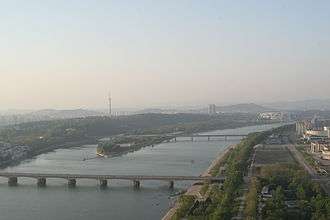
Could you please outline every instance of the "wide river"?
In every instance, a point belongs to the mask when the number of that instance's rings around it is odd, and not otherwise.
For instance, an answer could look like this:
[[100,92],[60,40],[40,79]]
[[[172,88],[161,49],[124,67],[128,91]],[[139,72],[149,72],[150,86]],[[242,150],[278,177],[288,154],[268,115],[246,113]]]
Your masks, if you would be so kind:
[[[140,190],[134,190],[130,181],[110,181],[108,189],[100,189],[96,180],[77,180],[77,188],[68,188],[66,180],[54,179],[48,179],[46,188],[37,188],[35,179],[19,178],[19,185],[15,187],[9,187],[6,179],[0,177],[0,220],[74,220],[135,219],[146,219],[150,220],[159,219],[165,214],[174,202],[170,195],[188,187],[192,182],[175,182],[175,190],[168,189],[168,183],[159,181],[142,181]],[[180,142],[163,143],[153,147],[147,147],[140,150],[117,157],[107,158],[95,158],[95,154],[96,146],[74,146],[70,149],[61,149],[45,154],[40,155],[17,166],[8,168],[1,171],[14,172],[59,173],[104,174],[163,175],[199,175],[206,170],[216,156],[228,146],[239,142],[238,138],[234,139],[212,141]],[[248,127],[208,132],[214,134],[244,134],[256,131],[268,130],[273,127],[279,126],[279,124],[252,126]],[[86,160],[83,158],[94,158]]]

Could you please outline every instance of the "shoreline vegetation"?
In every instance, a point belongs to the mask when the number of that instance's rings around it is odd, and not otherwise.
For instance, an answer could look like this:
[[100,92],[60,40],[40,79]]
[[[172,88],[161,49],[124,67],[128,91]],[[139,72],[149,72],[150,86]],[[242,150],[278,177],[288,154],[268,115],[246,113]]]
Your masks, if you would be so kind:
[[283,127],[278,128],[262,132],[251,133],[238,144],[229,147],[213,161],[209,168],[202,175],[225,176],[227,180],[222,184],[215,184],[205,183],[196,187],[195,185],[191,186],[185,194],[180,196],[174,207],[164,216],[163,220],[196,219],[231,219],[238,211],[237,197],[241,194],[240,190],[248,170],[249,160],[254,146],[261,143],[275,131],[282,129]]
[[[186,194],[180,196],[177,201],[174,207],[164,216],[163,220],[200,219],[222,219],[227,220],[235,218],[240,219],[248,219],[252,220],[261,219],[271,220],[276,219],[318,219],[322,220],[329,219],[330,215],[330,198],[327,196],[318,183],[312,181],[304,169],[295,163],[271,164],[263,166],[254,173],[250,167],[255,150],[255,146],[266,143],[269,137],[275,134],[281,134],[290,131],[294,132],[294,125],[286,125],[281,127],[262,132],[255,133],[251,133],[238,144],[234,146],[230,146],[224,154],[218,156],[203,175],[221,176],[225,176],[226,180],[223,184],[215,183],[205,183],[197,187],[194,185],[190,187]],[[264,197],[265,189],[269,190],[267,197]]]
[[19,160],[0,161],[0,169],[4,169],[8,167],[16,166],[23,162],[23,161],[31,159],[39,155],[52,152],[58,149],[64,149],[71,148],[84,145],[93,144],[96,142],[93,140],[84,140],[82,141],[76,141],[68,142],[61,144],[47,147],[36,151],[32,151],[29,153],[24,157],[23,157]]
[[[224,151],[219,153],[217,157],[213,160],[211,164],[208,168],[209,169],[205,170],[201,176],[205,177],[206,176],[216,176],[216,175],[222,164],[224,164],[230,153],[236,146],[237,145],[229,145]],[[185,199],[190,201],[191,204],[193,197],[200,197],[205,195],[209,187],[209,184],[204,184],[202,185],[193,185],[187,189],[187,190],[183,196],[184,197],[188,197],[188,199]],[[182,204],[187,202],[186,200],[181,197],[175,204],[174,207],[171,208],[162,219],[163,220],[170,220],[176,217],[177,213],[179,209],[187,209],[182,207]]]
[[[219,130],[270,123],[263,121],[258,121],[255,115],[238,113],[234,114],[221,114],[214,116],[209,115],[187,114],[146,114],[126,116],[122,116],[113,118],[107,117],[91,117],[83,118],[48,121],[31,122],[10,126],[0,129],[0,168],[12,165],[16,165],[25,160],[36,156],[40,154],[45,153],[61,148],[67,148],[85,144],[97,144],[99,139],[106,137],[111,137],[121,135],[163,134],[170,133],[179,132],[188,134],[213,130]],[[141,149],[141,142],[131,149],[123,148],[117,151],[122,152]],[[154,139],[155,143],[147,141],[147,143],[142,145],[150,145],[160,143]],[[19,150],[24,148],[24,152]]]

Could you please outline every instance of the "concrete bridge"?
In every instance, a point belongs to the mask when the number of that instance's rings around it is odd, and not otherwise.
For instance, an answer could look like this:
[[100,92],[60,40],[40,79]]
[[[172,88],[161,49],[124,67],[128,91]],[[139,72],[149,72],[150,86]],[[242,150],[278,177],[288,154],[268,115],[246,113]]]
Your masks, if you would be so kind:
[[[178,138],[186,138],[189,140],[188,141],[192,141],[192,142],[198,138],[200,139],[204,138],[204,140],[211,141],[212,139],[212,138],[224,138],[224,140],[226,140],[231,137],[243,138],[249,136],[246,134],[187,134],[179,133],[177,134],[170,134],[160,135],[156,134],[146,135],[129,135],[127,136],[134,137],[167,137],[176,142],[179,141],[187,141],[187,140],[178,140]],[[212,140],[217,140],[219,139],[214,139]]]
[[145,175],[114,175],[80,174],[56,174],[34,173],[16,173],[0,172],[0,177],[8,178],[8,186],[14,186],[18,184],[18,178],[32,178],[37,180],[37,186],[46,186],[46,179],[56,178],[65,179],[68,181],[68,185],[72,187],[76,186],[77,179],[94,179],[99,181],[101,187],[106,187],[108,184],[108,180],[127,180],[132,181],[135,188],[140,188],[140,181],[151,180],[167,181],[169,183],[169,187],[172,188],[174,187],[174,181],[192,181],[215,182],[224,182],[225,178],[223,177],[212,177],[190,176],[167,176]]
[[193,134],[189,135],[181,134],[182,135],[175,136],[173,137],[174,141],[177,141],[177,138],[190,138],[191,141],[194,141],[194,139],[199,138],[204,138],[208,140],[206,141],[211,141],[212,136],[213,137],[218,138],[224,138],[226,141],[228,138],[229,137],[234,137],[243,138],[247,136],[247,134]]

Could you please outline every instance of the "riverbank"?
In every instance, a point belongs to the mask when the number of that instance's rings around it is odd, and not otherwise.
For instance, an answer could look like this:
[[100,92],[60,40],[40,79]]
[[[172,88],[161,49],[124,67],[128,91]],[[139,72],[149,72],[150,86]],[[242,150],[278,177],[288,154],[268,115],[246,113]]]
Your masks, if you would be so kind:
[[[200,176],[205,177],[212,176],[215,169],[219,170],[221,164],[229,153],[237,146],[235,145],[230,145],[223,151],[219,153],[217,157],[213,160],[208,169],[204,171]],[[184,195],[187,196],[192,196],[196,198],[197,199],[202,199],[203,197],[201,193],[203,186],[204,185],[193,185],[189,187]],[[172,220],[173,218],[180,206],[180,203],[177,201],[174,206],[170,209],[162,219],[163,220]]]
[[64,149],[71,148],[75,146],[80,146],[90,144],[96,144],[96,143],[95,139],[85,139],[87,140],[74,141],[63,143],[64,144],[51,145],[45,148],[40,149],[36,151],[32,151],[28,153],[25,157],[20,158],[19,160],[1,161],[0,162],[0,168],[3,169],[8,168],[6,167],[16,166],[26,160],[31,159],[39,155],[47,153],[54,151],[58,149]]
[[[23,219],[32,220],[40,218],[51,220],[61,219],[66,220],[76,219],[85,220],[93,219],[98,220],[104,219],[105,216],[110,219],[162,219],[169,209],[169,202],[173,206],[173,199],[168,199],[178,191],[189,188],[192,184],[185,182],[175,182],[175,190],[169,190],[166,182],[152,181],[143,181],[140,190],[134,190],[129,181],[112,181],[107,190],[101,190],[95,186],[95,181],[85,180],[78,181],[77,189],[66,189],[67,181],[53,179],[47,182],[47,188],[41,190],[35,186],[36,182],[32,179],[23,178],[19,180],[23,187],[13,188],[7,187],[7,179],[3,179],[0,183],[0,193],[3,198],[0,205],[1,216],[5,219]],[[92,174],[96,172],[100,174],[149,175],[168,175],[183,176],[187,175],[198,176],[205,172],[221,151],[225,150],[231,144],[236,144],[240,140],[227,141],[222,140],[206,142],[177,142],[165,143],[121,156],[114,158],[99,158],[89,161],[82,158],[90,158],[95,156],[95,146],[89,146],[61,149],[29,159],[17,166],[6,169],[2,172],[61,173],[69,173]],[[234,130],[211,132],[215,134],[245,134],[270,129],[272,125],[267,126],[256,126],[240,128]],[[61,213],[56,212],[53,207],[60,207]],[[126,210],[130,206],[130,212],[118,212],[118,210]],[[24,206],[25,210],[14,207]],[[72,202],[72,197],[77,201],[85,202]],[[39,210],[36,213],[30,210]],[[85,216],[81,215],[83,209]]]
[[[48,121],[19,124],[15,128],[7,127],[0,131],[0,143],[11,146],[0,146],[0,167],[3,167],[16,165],[27,159],[62,148],[68,148],[78,144],[97,144],[97,139],[109,135],[110,137],[128,134],[164,134],[170,132],[197,133],[211,131],[209,130],[236,128],[261,124],[262,122],[251,120],[242,121],[233,116],[211,117],[203,115],[152,115],[143,115],[115,120],[108,118],[100,118],[78,119],[54,121]],[[142,144],[143,146],[124,147],[122,146],[114,151],[114,156],[120,156],[126,153],[139,150],[149,144]],[[150,129],[150,122],[154,120],[154,124]],[[117,122],[119,127],[114,126]],[[14,149],[17,148],[22,147],[22,149]]]

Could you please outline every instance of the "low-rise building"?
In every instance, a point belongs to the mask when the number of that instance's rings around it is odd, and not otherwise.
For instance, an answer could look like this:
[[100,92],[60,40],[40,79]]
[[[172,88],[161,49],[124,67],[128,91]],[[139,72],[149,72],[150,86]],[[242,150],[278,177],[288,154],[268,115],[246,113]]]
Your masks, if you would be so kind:
[[318,141],[314,142],[311,142],[310,152],[320,154],[321,159],[330,160],[330,142],[328,141]]
[[269,186],[264,186],[263,189],[262,187],[261,196],[263,199],[268,198],[272,198],[272,194]]
[[296,133],[298,137],[301,137],[308,138],[312,136],[325,137],[329,137],[330,139],[330,129],[329,124],[330,126],[330,121],[328,120],[321,120],[316,116],[311,120],[307,120],[296,122]]
[[290,114],[285,112],[262,112],[264,113],[260,113],[258,117],[261,119],[266,120],[283,121],[291,120],[290,119]]
[[321,158],[326,160],[330,160],[330,149],[328,145],[326,148],[325,146],[321,152]]
[[320,153],[322,148],[321,147],[322,143],[321,141],[317,141],[315,142],[311,142],[310,152],[315,153]]
[[306,136],[304,137],[308,137],[315,136],[327,138],[328,136],[328,131],[326,130],[307,130],[304,135]]
[[325,127],[323,128],[318,128],[306,129],[303,134],[303,135],[304,140],[311,141],[309,142],[318,141],[324,141],[330,138],[330,132],[329,127]]

